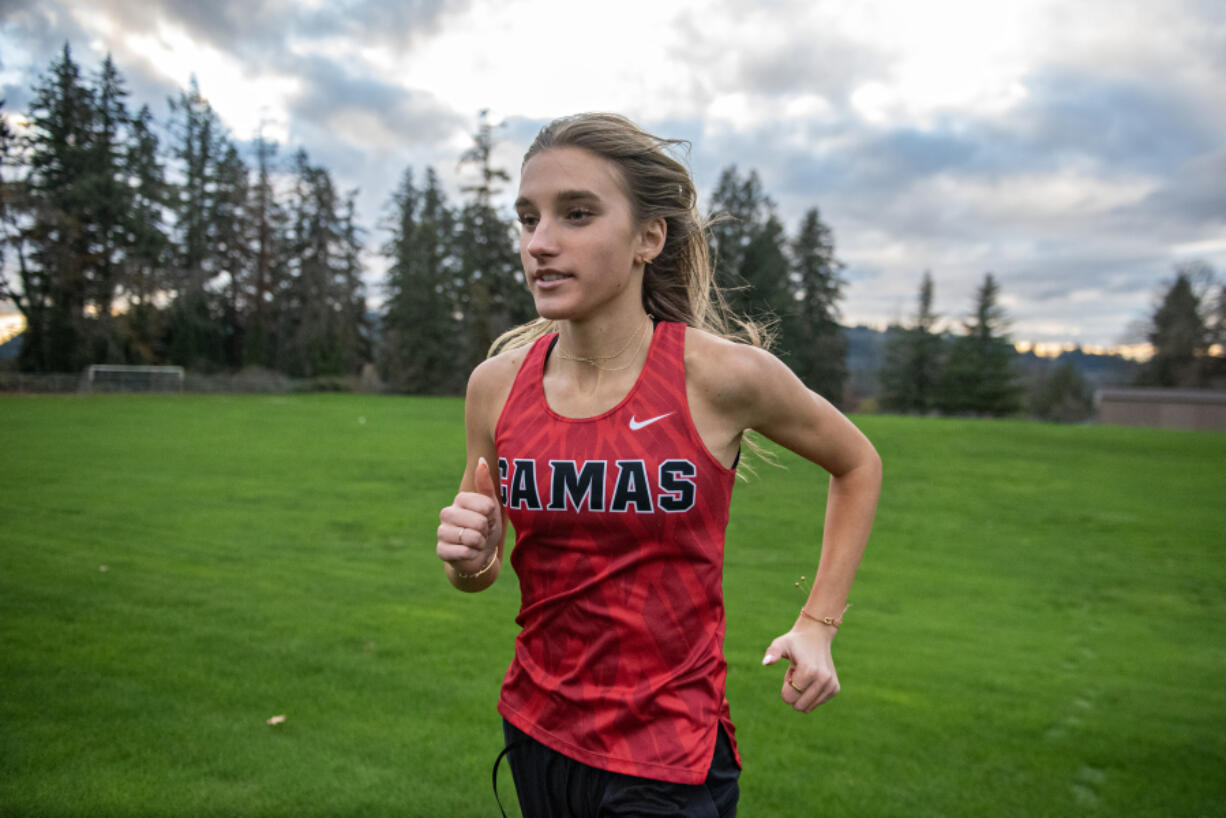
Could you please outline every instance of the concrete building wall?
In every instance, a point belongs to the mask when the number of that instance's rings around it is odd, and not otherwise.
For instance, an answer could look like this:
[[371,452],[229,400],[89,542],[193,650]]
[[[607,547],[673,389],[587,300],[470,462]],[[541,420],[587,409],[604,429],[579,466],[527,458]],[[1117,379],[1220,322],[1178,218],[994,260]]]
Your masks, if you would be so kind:
[[1099,389],[1094,396],[1100,423],[1111,425],[1139,426],[1174,429],[1210,430],[1226,431],[1226,391],[1193,390],[1157,388]]

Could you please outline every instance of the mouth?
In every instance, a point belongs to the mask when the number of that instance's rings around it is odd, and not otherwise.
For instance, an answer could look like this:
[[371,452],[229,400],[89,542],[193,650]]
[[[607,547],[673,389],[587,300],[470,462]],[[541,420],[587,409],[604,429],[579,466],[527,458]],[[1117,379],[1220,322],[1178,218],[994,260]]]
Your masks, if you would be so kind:
[[564,280],[573,276],[569,274],[546,268],[536,270],[533,276],[533,281],[544,284],[553,283]]

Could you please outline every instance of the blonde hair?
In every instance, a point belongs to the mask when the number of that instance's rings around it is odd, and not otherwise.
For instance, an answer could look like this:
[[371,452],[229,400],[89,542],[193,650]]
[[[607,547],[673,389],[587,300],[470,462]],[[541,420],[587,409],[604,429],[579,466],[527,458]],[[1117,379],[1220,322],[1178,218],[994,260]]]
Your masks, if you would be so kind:
[[[523,158],[523,166],[534,156],[555,147],[580,147],[607,160],[617,167],[636,219],[640,224],[662,218],[667,226],[663,250],[643,269],[642,300],[646,312],[659,320],[679,322],[730,339],[768,348],[771,340],[767,327],[733,314],[715,280],[708,247],[707,221],[699,215],[696,189],[687,167],[670,153],[670,149],[688,150],[688,141],[655,137],[619,114],[587,113],[556,119],[540,131]],[[554,330],[555,321],[539,318],[503,333],[493,343],[488,354],[527,345]]]

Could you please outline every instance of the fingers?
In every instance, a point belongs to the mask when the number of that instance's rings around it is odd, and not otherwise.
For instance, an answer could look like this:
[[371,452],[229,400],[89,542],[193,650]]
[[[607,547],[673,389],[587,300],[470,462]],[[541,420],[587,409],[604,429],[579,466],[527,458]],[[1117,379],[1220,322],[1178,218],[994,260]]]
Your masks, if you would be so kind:
[[821,673],[817,672],[803,673],[799,667],[794,665],[788,668],[781,691],[781,698],[798,712],[809,713],[838,694],[841,688],[835,673]]
[[773,665],[782,658],[791,658],[787,640],[783,637],[779,637],[770,644],[761,663],[765,666]]
[[[438,542],[440,546],[453,550],[460,549],[481,552],[484,548],[487,538],[477,526],[471,527],[462,526],[448,522],[440,524],[438,528]],[[464,551],[457,551],[458,554]]]
[[498,494],[491,475],[489,466],[484,457],[480,457],[474,475],[474,484],[477,492],[490,498],[496,503],[498,502]]
[[440,513],[440,522],[437,532],[437,555],[446,562],[472,562],[486,554],[491,532],[491,521],[485,514],[457,505],[445,507]]
[[440,510],[440,523],[438,527],[436,554],[444,561],[455,564],[458,570],[476,563],[486,564],[491,550],[491,539],[497,539],[501,532],[501,509],[486,461],[482,458],[479,462],[475,476],[477,492],[458,492],[452,504]]

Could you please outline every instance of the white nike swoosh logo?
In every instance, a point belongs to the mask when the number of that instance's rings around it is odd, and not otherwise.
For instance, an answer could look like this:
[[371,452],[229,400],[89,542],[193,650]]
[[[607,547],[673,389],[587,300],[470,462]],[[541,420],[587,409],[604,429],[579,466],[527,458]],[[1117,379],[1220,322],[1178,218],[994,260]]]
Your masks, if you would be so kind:
[[674,412],[670,412],[639,422],[632,416],[629,422],[629,428],[633,431],[637,431],[658,421],[671,416]]

